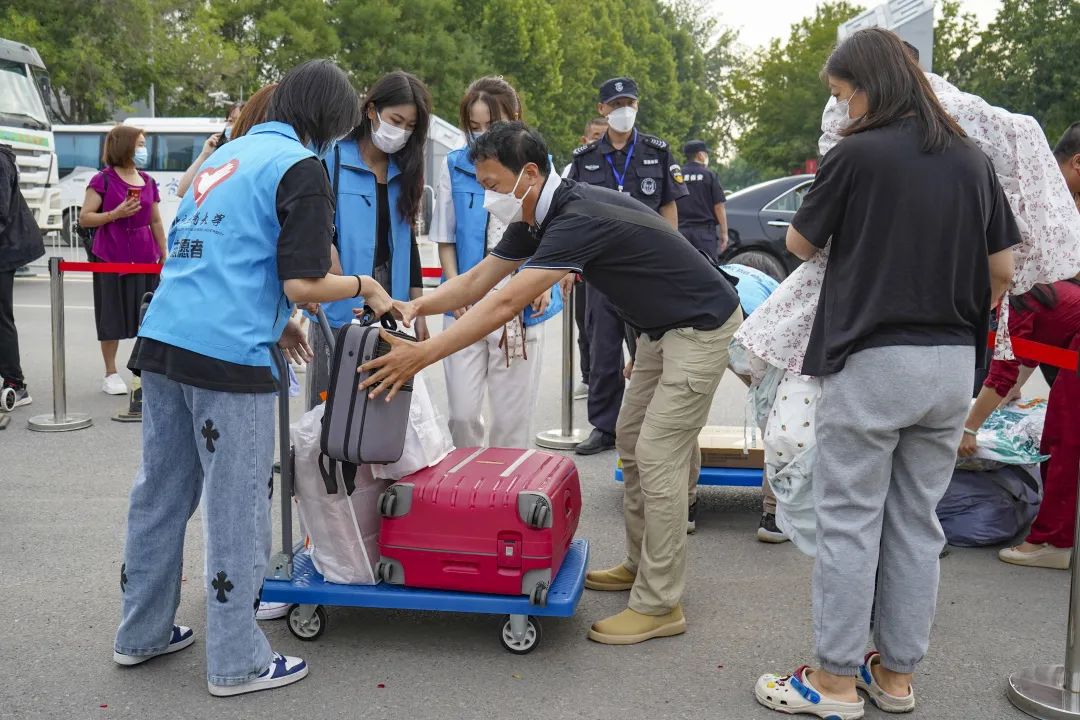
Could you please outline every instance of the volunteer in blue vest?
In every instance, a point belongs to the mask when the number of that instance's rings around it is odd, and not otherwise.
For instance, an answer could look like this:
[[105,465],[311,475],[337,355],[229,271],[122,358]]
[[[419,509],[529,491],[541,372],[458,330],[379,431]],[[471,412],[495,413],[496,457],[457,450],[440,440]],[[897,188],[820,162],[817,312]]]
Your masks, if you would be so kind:
[[[449,428],[456,446],[528,447],[532,442],[530,423],[538,398],[545,321],[562,310],[562,293],[557,286],[539,296],[517,316],[482,339],[447,358],[443,363],[449,402]],[[467,145],[448,154],[438,186],[430,239],[438,243],[444,283],[476,266],[501,240],[508,224],[488,212],[484,205],[485,191],[476,178],[476,169],[469,157],[470,146],[495,122],[521,119],[522,106],[516,91],[501,77],[483,77],[470,84],[460,105],[460,124],[467,137]],[[447,330],[469,309],[465,306],[446,315],[444,324]],[[489,427],[486,442],[483,409],[485,393],[489,401]]]
[[278,340],[306,354],[298,325],[288,322],[292,303],[329,302],[362,294],[378,313],[390,309],[391,299],[369,276],[328,275],[333,228],[333,197],[321,159],[360,122],[360,103],[346,75],[330,61],[317,59],[294,68],[280,82],[263,123],[216,150],[199,171],[181,203],[168,239],[169,252],[158,288],[142,324],[129,367],[141,373],[144,397],[143,456],[130,497],[124,556],[119,575],[123,614],[114,644],[114,662],[127,667],[191,646],[194,632],[174,621],[180,598],[184,538],[188,520],[201,502],[205,551],[206,645],[208,689],[213,696],[228,696],[283,686],[303,678],[309,670],[303,660],[274,653],[254,618],[271,547],[270,505],[274,448],[275,375],[270,351]]
[[[363,118],[348,138],[339,143],[326,162],[336,202],[336,245],[343,274],[370,274],[394,299],[407,300],[423,294],[421,264],[413,226],[423,194],[424,150],[430,118],[431,96],[426,86],[416,77],[400,70],[383,76],[372,85],[363,102]],[[309,406],[317,404],[329,385],[329,350],[318,327],[312,323],[309,341],[317,361],[312,364]],[[338,328],[354,320],[354,310],[363,310],[363,296],[326,304],[324,308],[332,328]],[[420,340],[427,339],[427,324],[413,326]]]

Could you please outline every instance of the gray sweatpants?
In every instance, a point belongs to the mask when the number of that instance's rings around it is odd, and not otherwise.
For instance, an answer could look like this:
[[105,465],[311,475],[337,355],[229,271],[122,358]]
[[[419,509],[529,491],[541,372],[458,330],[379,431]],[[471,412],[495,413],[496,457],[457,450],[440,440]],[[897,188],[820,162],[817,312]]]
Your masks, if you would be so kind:
[[817,654],[823,669],[837,675],[856,676],[867,645],[872,606],[877,598],[873,640],[887,670],[911,673],[926,654],[937,599],[940,553],[945,541],[935,510],[951,479],[974,375],[974,348],[961,346],[868,348],[849,357],[842,372],[825,377],[816,414],[817,457],[812,476],[817,516],[817,553],[813,575],[812,601]]

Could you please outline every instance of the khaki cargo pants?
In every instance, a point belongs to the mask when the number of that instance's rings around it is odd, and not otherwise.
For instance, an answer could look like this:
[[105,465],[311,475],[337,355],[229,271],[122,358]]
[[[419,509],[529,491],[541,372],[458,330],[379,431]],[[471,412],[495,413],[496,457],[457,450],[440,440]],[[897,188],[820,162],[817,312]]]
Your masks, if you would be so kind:
[[639,339],[634,367],[617,422],[616,444],[623,466],[627,557],[623,564],[637,576],[629,600],[629,608],[647,615],[662,615],[679,604],[685,586],[688,479],[691,467],[700,460],[697,438],[707,420],[714,395],[728,363],[728,346],[743,317],[738,308],[721,328],[705,332],[687,328],[668,331],[656,342],[645,336]]

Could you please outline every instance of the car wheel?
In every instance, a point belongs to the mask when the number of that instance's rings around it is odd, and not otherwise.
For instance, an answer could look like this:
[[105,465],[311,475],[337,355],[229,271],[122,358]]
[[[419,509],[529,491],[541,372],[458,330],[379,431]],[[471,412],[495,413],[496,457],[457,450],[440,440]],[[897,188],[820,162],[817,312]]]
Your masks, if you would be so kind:
[[737,252],[727,259],[726,263],[741,264],[760,271],[781,282],[787,277],[788,273],[781,261],[771,254],[760,250],[747,249]]

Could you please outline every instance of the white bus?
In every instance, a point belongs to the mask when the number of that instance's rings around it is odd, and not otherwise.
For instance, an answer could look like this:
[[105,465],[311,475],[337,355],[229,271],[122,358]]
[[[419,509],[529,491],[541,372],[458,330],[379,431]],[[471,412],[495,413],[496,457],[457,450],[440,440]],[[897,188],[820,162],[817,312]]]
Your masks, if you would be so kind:
[[[211,118],[128,118],[122,123],[143,129],[146,134],[149,156],[148,166],[144,169],[158,184],[161,197],[160,211],[166,230],[172,224],[180,199],[175,195],[179,179],[199,154],[206,139],[211,135],[224,130],[224,120]],[[114,124],[91,125],[57,125],[53,127],[60,175],[61,203],[65,209],[63,219],[65,239],[69,239],[70,227],[77,219],[87,184],[100,167],[104,138]]]

